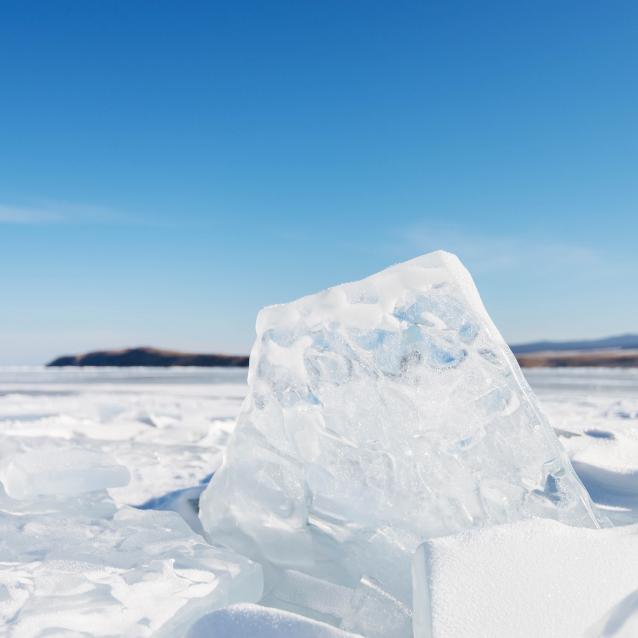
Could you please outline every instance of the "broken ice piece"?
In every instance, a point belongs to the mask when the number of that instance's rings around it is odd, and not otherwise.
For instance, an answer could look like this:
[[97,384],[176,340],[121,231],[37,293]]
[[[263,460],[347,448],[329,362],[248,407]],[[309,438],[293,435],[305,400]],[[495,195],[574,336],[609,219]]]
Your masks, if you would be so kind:
[[13,456],[0,469],[0,480],[8,496],[15,499],[25,499],[41,496],[73,496],[89,492],[128,485],[130,476],[127,468],[118,464],[107,455],[79,448],[52,448],[31,451]]
[[[540,516],[582,526],[598,526],[590,501],[510,351],[485,310],[469,273],[454,255],[438,251],[392,267],[358,282],[344,284],[290,303],[263,309],[257,318],[257,338],[250,357],[249,392],[220,469],[201,498],[199,515],[209,538],[261,562],[266,568],[266,590],[270,592],[288,569],[355,591],[364,582],[373,583],[380,601],[396,601],[396,608],[411,610],[411,557],[421,541],[471,528]],[[337,626],[353,622],[353,630],[365,632],[356,616],[346,606],[332,622]],[[410,636],[409,624],[401,624],[392,638]]]

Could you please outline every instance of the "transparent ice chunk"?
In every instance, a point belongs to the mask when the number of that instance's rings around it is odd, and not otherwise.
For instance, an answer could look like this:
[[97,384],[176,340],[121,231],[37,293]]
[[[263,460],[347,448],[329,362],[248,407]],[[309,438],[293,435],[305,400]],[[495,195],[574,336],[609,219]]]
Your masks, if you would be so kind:
[[[421,541],[471,528],[539,516],[581,526],[598,526],[588,496],[537,403],[514,358],[486,312],[470,275],[455,256],[439,251],[390,268],[361,281],[345,284],[286,304],[262,309],[257,320],[257,338],[250,357],[249,391],[222,466],[200,499],[200,518],[209,537],[264,564],[267,592],[275,592],[285,572],[292,570],[355,592],[368,582],[361,609],[381,608],[387,603],[396,611],[381,614],[398,620],[392,638],[410,635],[409,623],[402,620],[412,610],[411,557]],[[361,618],[347,605],[335,610],[331,623],[365,633]]]
[[26,499],[39,496],[71,496],[127,485],[130,479],[129,471],[107,455],[80,448],[46,448],[13,455],[0,468],[0,479],[7,494],[14,499]]

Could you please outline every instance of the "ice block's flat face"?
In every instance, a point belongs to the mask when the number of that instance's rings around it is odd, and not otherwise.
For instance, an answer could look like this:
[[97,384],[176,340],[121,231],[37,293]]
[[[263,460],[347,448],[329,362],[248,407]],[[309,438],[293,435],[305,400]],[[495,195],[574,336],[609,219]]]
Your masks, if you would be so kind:
[[[392,625],[380,628],[378,635],[407,636],[411,609],[410,558],[420,541],[476,526],[542,516],[577,525],[596,525],[588,498],[505,343],[485,311],[471,277],[456,257],[439,251],[396,266],[361,281],[345,284],[291,303],[262,309],[257,321],[257,337],[250,359],[249,392],[222,467],[201,499],[201,519],[212,540],[230,546],[268,565],[269,604],[296,610],[312,608],[318,618],[373,638],[376,629],[365,627],[366,607],[391,610],[378,615]],[[317,579],[317,596],[303,603],[296,600],[298,586],[292,583],[300,572]],[[347,588],[349,593],[324,591],[319,583]]]

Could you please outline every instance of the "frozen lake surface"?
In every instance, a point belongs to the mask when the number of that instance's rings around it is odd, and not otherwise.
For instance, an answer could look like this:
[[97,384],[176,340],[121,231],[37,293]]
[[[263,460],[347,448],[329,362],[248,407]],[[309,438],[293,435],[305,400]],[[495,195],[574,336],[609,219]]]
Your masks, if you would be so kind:
[[217,466],[245,393],[246,371],[242,369],[64,368],[0,368],[0,442],[13,450],[22,451],[52,446],[63,448],[73,445],[106,452],[129,469],[131,480],[128,486],[110,490],[111,496],[120,504],[138,505],[180,489],[195,486],[207,479]]
[[[106,451],[131,472],[131,483],[126,487],[110,489],[110,493],[119,504],[140,505],[185,488],[195,487],[208,478],[218,465],[246,391],[246,369],[176,368],[80,368],[0,367],[0,439],[3,449],[28,450],[48,445],[64,448],[73,445]],[[592,496],[620,519],[633,517],[634,505],[633,497],[638,485],[638,370],[630,369],[529,369],[524,372]]]
[[526,371],[527,378],[540,399],[543,407],[568,453],[577,472],[594,500],[615,524],[638,522],[638,369],[582,369],[535,369]]
[[[205,576],[219,563],[186,527],[181,528],[179,516],[170,511],[171,519],[151,519],[149,510],[176,510],[196,533],[201,530],[194,508],[202,488],[217,469],[246,391],[246,369],[111,369],[0,368],[0,471],[6,476],[6,463],[17,457],[36,459],[42,449],[51,459],[71,449],[87,450],[129,470],[129,485],[109,488],[109,506],[119,512],[118,525],[98,523],[104,504],[89,503],[84,513],[71,515],[72,541],[98,553],[107,550],[110,542],[122,544],[135,528],[144,564],[123,564],[119,554],[97,577],[80,563],[60,568],[57,554],[44,547],[42,530],[54,520],[65,521],[65,511],[55,520],[57,504],[20,505],[4,496],[0,516],[4,532],[4,552],[0,569],[0,622],[11,623],[23,616],[12,636],[37,636],[39,627],[62,627],[58,635],[77,635],[87,617],[78,619],[80,608],[91,611],[92,635],[156,635],[169,613],[173,615],[203,595],[218,596],[223,579],[217,572],[213,582]],[[638,523],[638,370],[602,369],[527,369],[527,377],[594,501],[615,524]],[[68,569],[77,585],[62,614],[58,602],[34,602],[44,583],[51,588],[50,573]],[[216,606],[259,599],[257,594],[224,586],[222,605],[216,597]],[[172,542],[157,555],[158,537],[152,550],[147,548],[148,529],[163,528]],[[192,557],[187,578],[176,568],[167,577],[173,554]],[[129,613],[122,625],[113,625],[114,610],[103,601],[115,598]],[[154,595],[156,604],[149,605],[131,583],[144,580],[144,591]],[[50,542],[60,545],[69,534],[62,532]],[[28,546],[30,534],[40,542],[39,550]],[[15,551],[13,538],[24,539],[24,547]],[[123,568],[126,572],[127,589],[121,586]],[[238,562],[238,574],[251,569]],[[108,597],[98,593],[108,586]],[[26,612],[38,610],[32,617]]]

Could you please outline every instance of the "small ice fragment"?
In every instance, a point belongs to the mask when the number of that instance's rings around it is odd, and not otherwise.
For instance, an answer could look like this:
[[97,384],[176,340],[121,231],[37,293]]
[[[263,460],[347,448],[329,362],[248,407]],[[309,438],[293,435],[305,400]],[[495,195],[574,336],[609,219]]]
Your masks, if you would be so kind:
[[130,476],[127,468],[118,464],[107,455],[79,448],[70,448],[58,449],[52,448],[31,451],[14,456],[0,467],[0,480],[8,496],[17,499],[26,499],[38,496],[72,496],[114,487],[121,487],[128,484]]
[[358,585],[350,602],[349,609],[345,615],[341,624],[342,628],[360,633],[368,638],[386,638],[390,636],[408,636],[411,631],[411,609],[386,592],[372,579],[363,577]]

